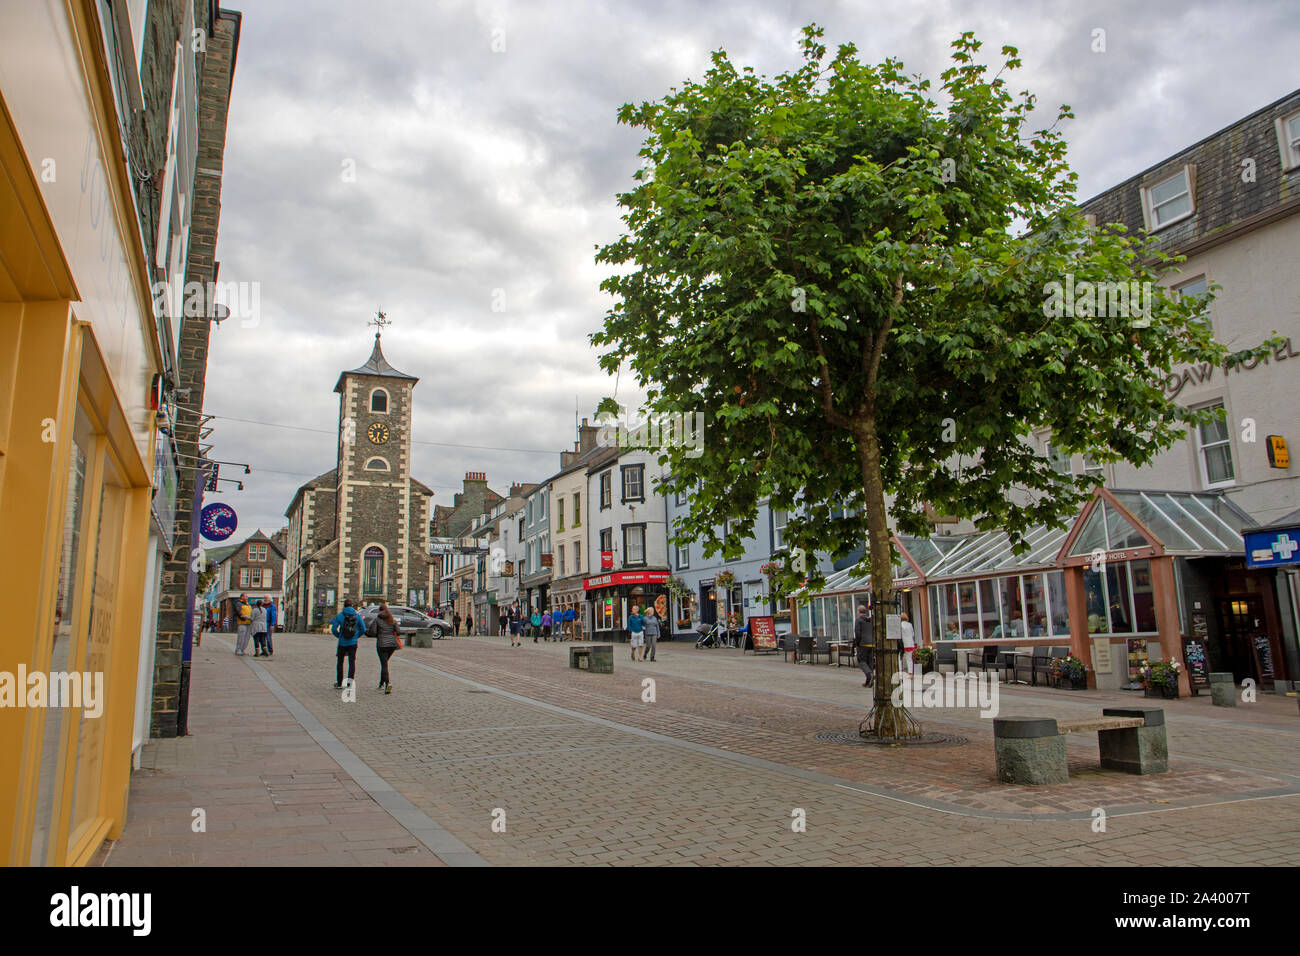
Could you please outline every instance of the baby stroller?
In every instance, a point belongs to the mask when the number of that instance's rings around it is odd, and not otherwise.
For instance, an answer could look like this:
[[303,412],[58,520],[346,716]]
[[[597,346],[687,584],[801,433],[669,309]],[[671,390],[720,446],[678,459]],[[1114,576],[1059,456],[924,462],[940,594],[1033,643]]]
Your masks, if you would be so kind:
[[722,639],[725,632],[724,626],[720,621],[711,625],[706,623],[697,624],[696,629],[700,636],[695,645],[696,648],[710,648],[722,646]]

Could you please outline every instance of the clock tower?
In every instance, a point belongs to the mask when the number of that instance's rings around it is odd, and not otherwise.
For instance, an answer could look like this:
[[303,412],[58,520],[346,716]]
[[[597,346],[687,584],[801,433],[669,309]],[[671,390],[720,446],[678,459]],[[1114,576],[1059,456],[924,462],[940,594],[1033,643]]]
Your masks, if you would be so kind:
[[427,542],[419,527],[427,527],[428,496],[411,487],[411,452],[413,391],[418,379],[390,366],[381,349],[381,332],[387,320],[379,312],[373,350],[366,364],[341,374],[334,390],[340,395],[337,464],[335,471],[336,533],[339,547],[337,572],[339,603],[348,596],[358,605],[382,598],[394,604],[406,604],[411,588],[426,589],[427,567],[413,567],[427,551]]

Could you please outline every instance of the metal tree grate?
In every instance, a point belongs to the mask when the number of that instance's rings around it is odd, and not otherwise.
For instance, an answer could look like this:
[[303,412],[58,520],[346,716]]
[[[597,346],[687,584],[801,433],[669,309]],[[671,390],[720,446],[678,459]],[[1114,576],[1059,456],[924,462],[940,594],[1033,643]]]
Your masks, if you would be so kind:
[[857,731],[828,731],[815,734],[814,738],[818,741],[859,746],[906,746],[927,745],[956,746],[968,744],[970,739],[954,735],[928,732],[915,736],[895,738],[881,738],[873,736],[863,736]]

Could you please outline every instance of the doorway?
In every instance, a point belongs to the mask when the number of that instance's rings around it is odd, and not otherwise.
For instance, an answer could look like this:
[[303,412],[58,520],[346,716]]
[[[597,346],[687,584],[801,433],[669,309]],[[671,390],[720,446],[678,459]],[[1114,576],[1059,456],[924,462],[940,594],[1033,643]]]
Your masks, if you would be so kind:
[[1252,678],[1262,687],[1274,683],[1274,670],[1271,643],[1267,630],[1263,598],[1259,595],[1238,595],[1219,600],[1219,614],[1222,627],[1224,660],[1221,664],[1232,671],[1235,681],[1239,683],[1247,677]]

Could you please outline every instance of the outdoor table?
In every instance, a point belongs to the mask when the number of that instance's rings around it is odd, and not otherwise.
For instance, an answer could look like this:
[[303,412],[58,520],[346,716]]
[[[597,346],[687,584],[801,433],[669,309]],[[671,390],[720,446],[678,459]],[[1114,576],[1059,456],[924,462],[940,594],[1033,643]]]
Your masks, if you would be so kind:
[[1017,658],[1032,658],[1032,652],[1012,651],[1014,652],[1000,652],[999,657],[1003,659],[1004,666],[1010,670],[1011,679],[1006,682],[1026,683],[1015,678]]

